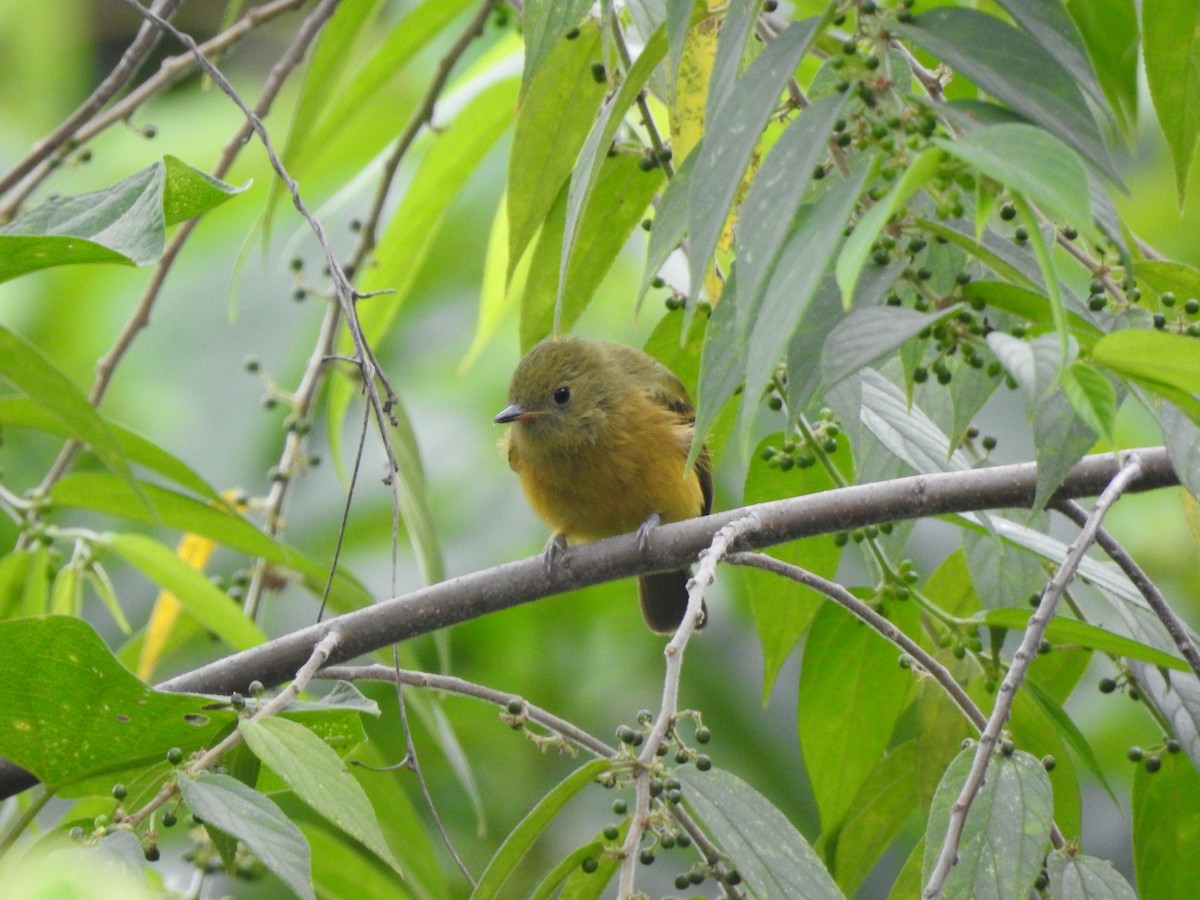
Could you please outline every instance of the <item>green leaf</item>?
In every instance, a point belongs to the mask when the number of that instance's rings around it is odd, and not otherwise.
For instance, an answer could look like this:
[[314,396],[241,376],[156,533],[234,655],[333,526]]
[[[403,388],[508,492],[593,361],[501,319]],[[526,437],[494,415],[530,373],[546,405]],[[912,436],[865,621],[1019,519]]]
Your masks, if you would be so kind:
[[915,158],[905,169],[895,187],[863,214],[845,244],[836,264],[836,275],[838,284],[841,289],[844,307],[849,309],[857,281],[876,240],[890,218],[923,186],[935,175],[941,164],[940,153],[932,149],[927,149]]
[[596,759],[578,768],[540,800],[505,839],[489,863],[471,895],[472,900],[482,900],[495,897],[532,845],[566,804],[596,778],[612,768],[612,760]]
[[[1076,643],[1099,651],[1146,662],[1156,666],[1181,671],[1190,671],[1188,664],[1180,658],[1145,644],[1078,620],[1055,616],[1048,625],[1045,636],[1052,642]],[[980,624],[1023,632],[1034,610],[1011,607],[1001,607],[987,610],[974,617]]]
[[[1101,786],[1105,789],[1115,806],[1120,806],[1118,799],[1086,738],[1075,723],[1056,700],[1052,697],[1035,681],[1029,680],[1027,684],[1030,695],[1050,721],[1054,733],[1063,739],[1088,768]],[[1059,791],[1055,788],[1056,802]]]
[[946,557],[930,575],[922,588],[922,593],[930,600],[937,604],[939,609],[954,616],[963,617],[971,615],[980,610],[982,604],[974,586],[964,550],[959,548]]
[[987,176],[1037,202],[1046,214],[1062,223],[1072,223],[1098,241],[1100,235],[1092,223],[1091,198],[1087,174],[1077,154],[1058,139],[1043,129],[1024,124],[998,124],[974,130],[954,140],[933,137],[933,143]]
[[666,19],[669,50],[669,61],[667,77],[672,107],[675,103],[678,75],[689,28],[701,17],[707,14],[707,4],[701,0],[666,0]]
[[[55,792],[88,778],[136,769],[142,770],[164,761],[167,750],[176,745],[186,752],[210,744],[237,719],[231,711],[212,708],[212,698],[195,695],[160,693],[149,688],[118,663],[91,625],[74,617],[46,616],[0,622],[0,642],[5,648],[5,678],[0,680],[0,755],[32,772]],[[167,772],[165,764],[152,774],[160,780]]]
[[1148,84],[1159,122],[1173,157],[1179,202],[1182,209],[1190,169],[1200,128],[1200,0],[1145,0],[1142,4],[1142,28],[1143,54]]
[[[763,654],[763,677],[762,700],[766,703],[780,669],[822,606],[824,598],[812,589],[771,573],[750,567],[738,567],[749,599]],[[746,505],[773,500],[781,497],[815,494],[838,486],[822,466],[796,468],[785,472],[778,466],[768,466],[761,453],[768,445],[781,445],[784,435],[778,434],[763,441],[751,460],[741,501]],[[771,547],[770,555],[801,567],[822,577],[833,578],[843,553],[829,535],[819,535]]]
[[970,468],[970,462],[963,449],[952,449],[948,438],[922,410],[908,404],[902,391],[875,370],[865,369],[858,374],[861,380],[861,422],[891,453],[919,473],[962,471]]
[[105,534],[96,543],[111,550],[140,571],[155,584],[177,596],[183,606],[194,618],[236,650],[244,650],[266,642],[267,638],[255,624],[245,617],[235,602],[223,591],[181,559],[170,549],[147,537],[136,534]]
[[955,304],[937,312],[928,314],[905,308],[882,306],[852,310],[830,333],[825,340],[821,360],[821,381],[823,386],[830,387],[857,371],[875,364],[925,329],[930,328],[961,311],[961,305]]
[[506,201],[502,198],[492,222],[485,254],[484,267],[480,291],[479,315],[474,337],[458,368],[458,374],[464,375],[476,361],[509,315],[519,293],[523,290],[528,267],[529,255],[524,256],[514,275],[511,290],[506,275],[508,248],[508,227]]
[[286,782],[299,798],[337,827],[369,848],[372,852],[399,870],[399,866],[384,839],[367,795],[339,757],[323,740],[303,725],[276,717],[262,717],[252,720],[244,719],[238,723],[239,730],[254,754]]
[[[268,536],[224,504],[208,503],[155,485],[140,483],[139,488],[150,508],[141,503],[137,494],[113,477],[102,473],[81,473],[64,477],[50,492],[50,500],[54,505],[95,511],[148,524],[162,524],[180,531],[209,537],[220,544],[251,556],[260,556],[275,564],[300,573],[309,591],[320,597],[327,578],[327,566],[316,562]],[[342,612],[374,603],[371,594],[354,577],[340,569],[334,578],[330,596],[330,605]]]
[[1039,273],[1035,267],[1030,269],[1027,259],[1015,257],[1009,244],[1000,242],[986,232],[981,240],[976,240],[963,223],[962,227],[953,227],[948,223],[918,217],[916,224],[920,227],[958,247],[994,272],[1006,281],[1031,290],[1039,290],[1043,287],[1038,281]]
[[613,141],[628,109],[667,51],[664,30],[660,27],[650,36],[637,59],[627,73],[619,89],[602,105],[573,170],[568,190],[559,273],[557,300],[561,302],[585,211],[590,207],[590,199]]
[[1035,509],[1041,509],[1061,483],[1066,474],[1093,445],[1096,434],[1075,411],[1061,385],[1059,376],[1064,364],[1056,335],[1045,335],[1025,341],[994,331],[987,339],[989,346],[1005,368],[1016,379],[1025,399],[1027,418],[1032,422],[1038,466]]
[[[604,159],[579,225],[574,250],[565,278],[556,328],[563,333],[567,332],[586,308],[631,234],[643,217],[663,177],[660,167],[649,172],[641,171],[638,157],[627,153]],[[524,352],[555,329],[555,303],[559,299],[560,265],[567,195],[564,189],[545,223],[531,262],[521,309],[521,347]]]
[[0,559],[0,620],[45,614],[48,608],[49,572],[49,551],[39,544],[28,550],[15,550]]
[[293,891],[302,898],[315,898],[312,886],[310,849],[303,835],[278,806],[267,797],[228,775],[202,773],[195,777],[181,776],[178,781],[180,793],[190,810],[208,825],[242,841],[267,869],[274,873]]
[[1076,361],[1062,373],[1062,387],[1072,407],[1086,426],[1096,434],[1104,436],[1111,444],[1115,442],[1113,427],[1117,412],[1117,399],[1115,390],[1108,378],[1093,367]]
[[727,854],[753,895],[764,900],[839,898],[843,896],[813,850],[791,823],[768,799],[731,773],[716,769],[701,774],[679,769],[676,776],[682,784],[685,800]]
[[[1014,743],[1024,751],[1041,760],[1048,756],[1055,760],[1055,766],[1048,773],[1053,799],[1053,820],[1064,834],[1079,835],[1082,830],[1082,805],[1079,781],[1073,759],[1067,752],[1066,736],[1061,732],[1062,721],[1070,722],[1069,717],[1059,708],[1055,717],[1026,691],[1022,690],[1015,695],[1008,727]],[[1057,707],[1052,700],[1047,699],[1051,707]],[[1077,735],[1079,730],[1070,723]]]
[[1133,0],[1067,0],[1066,8],[1079,31],[1096,70],[1096,75],[1112,109],[1127,136],[1131,136],[1136,128],[1138,111],[1138,63],[1139,33],[1137,13]]
[[24,213],[0,229],[0,282],[53,266],[101,262],[140,266],[155,262],[164,250],[166,227],[214,208],[249,186],[232,187],[170,156],[105,189],[71,197],[53,199]]
[[705,141],[696,149],[699,154],[689,186],[688,220],[689,246],[689,292],[693,299],[699,298],[705,272],[713,256],[730,208],[754,149],[786,83],[813,40],[819,19],[813,18],[798,22],[793,22],[766,47],[729,91],[727,98],[710,114],[705,127]]
[[979,87],[1005,103],[1022,116],[1059,138],[1119,185],[1120,178],[1110,158],[1098,126],[1074,77],[1064,65],[1031,37],[999,19],[973,9],[939,7],[919,12],[911,24],[894,23],[891,28],[970,79]]
[[824,831],[830,832],[840,825],[860,787],[886,749],[913,679],[897,662],[897,649],[839,606],[826,604],[814,619],[805,644],[799,683],[798,718],[800,744]]
[[[56,418],[71,435],[89,446],[107,467],[136,493],[140,493],[119,441],[91,404],[66,375],[35,347],[10,331],[0,327],[0,377],[25,394],[35,403]],[[145,504],[144,498],[139,497],[140,504]]]
[[[363,291],[391,291],[359,304],[360,321],[366,338],[377,348],[379,340],[389,331],[401,307],[406,300],[451,203],[512,120],[517,86],[516,80],[509,78],[490,85],[479,92],[439,132],[409,183],[409,188],[380,238],[375,254],[380,264],[364,272]],[[349,349],[349,338],[345,336],[342,347]]]
[[687,206],[690,177],[697,155],[694,151],[681,164],[663,191],[655,210],[647,250],[646,261],[638,294],[638,308],[655,278],[672,253],[681,243],[686,235],[687,221]]
[[894,748],[881,758],[867,776],[848,809],[847,815],[831,842],[834,848],[831,868],[841,889],[849,895],[853,894],[916,810],[922,807],[916,775],[916,741],[909,740]]
[[1045,3],[1040,0],[997,0],[1000,4],[1024,30],[1067,70],[1091,101],[1103,112],[1108,113],[1106,98],[1099,85],[1081,35],[1065,9],[1058,3]]
[[802,208],[792,223],[791,230],[764,292],[761,305],[755,312],[746,353],[745,402],[743,406],[743,424],[755,407],[762,390],[766,387],[798,324],[817,290],[843,239],[843,228],[856,204],[864,186],[877,167],[878,158],[871,157],[852,169],[850,177],[830,188],[815,204]]
[[[619,861],[611,854],[604,852],[605,845],[612,843],[598,835],[595,840],[572,851],[543,876],[535,888],[528,896],[529,900],[549,900],[560,886],[564,889],[558,895],[561,900],[571,897],[580,897],[580,888],[586,888],[590,897],[598,897],[616,872]],[[581,868],[584,860],[591,858],[596,862],[596,869],[586,873]],[[629,820],[625,820],[615,843],[623,842]]]
[[1145,329],[1126,329],[1106,335],[1092,347],[1091,361],[1148,388],[1175,403],[1195,421],[1200,421],[1200,403],[1196,400],[1200,391],[1200,342],[1187,336]]
[[[1052,821],[1052,796],[1048,776],[1038,759],[1018,750],[1012,755],[993,754],[987,777],[972,803],[958,848],[958,858],[945,883],[942,898],[1003,899],[1027,896],[1049,847],[1049,834]],[[973,748],[961,751],[947,771],[935,795],[927,823],[922,880],[927,883],[946,833],[951,809],[965,781],[975,752]]]
[[1136,900],[1136,895],[1128,883],[1109,861],[1079,853],[1070,853],[1060,850],[1054,850],[1047,856],[1046,867],[1049,878],[1048,893],[1056,900]]
[[514,138],[509,160],[507,185],[508,255],[506,282],[510,280],[521,257],[546,218],[568,179],[605,95],[605,85],[596,81],[591,72],[592,64],[602,58],[599,27],[589,18],[582,24],[578,38],[558,42],[543,62],[523,96],[516,120]]
[[[140,435],[101,417],[101,419],[115,438],[123,454],[130,462],[139,464],[202,496],[215,500],[219,499],[218,493],[198,474],[184,462]],[[74,432],[47,408],[39,405],[30,397],[15,395],[0,397],[0,426],[31,429],[66,437],[73,436]]]
[[427,489],[426,480],[415,433],[403,405],[397,401],[391,407],[392,421],[391,425],[392,447],[397,466],[395,488],[401,517],[412,544],[423,583],[432,584],[444,580],[444,562]]
[[1172,292],[1178,295],[1181,299],[1186,298],[1200,297],[1200,270],[1182,262],[1155,260],[1139,260],[1135,265],[1134,271],[1137,279],[1150,286],[1159,293]]
[[753,29],[759,5],[755,0],[733,0],[728,5],[718,33],[717,47],[708,81],[705,112],[705,121],[712,122],[717,111],[730,95],[742,71],[746,55],[746,46]]
[[[1034,324],[1053,325],[1053,314],[1049,300],[1044,293],[1006,282],[975,280],[964,287],[962,292],[964,300],[981,300],[989,306],[1009,312]],[[1089,348],[1105,333],[1078,314],[1068,310],[1067,319],[1070,335],[1078,341],[1082,347]]]
[[735,295],[737,270],[735,266],[725,284],[726,302],[717,302],[705,330],[700,362],[700,372],[697,385],[695,435],[687,465],[692,465],[721,411],[742,383],[746,362],[746,343],[738,337],[736,323],[736,304],[727,301]]
[[[956,758],[963,740],[977,737],[977,732],[954,701],[950,699],[943,688],[930,680],[920,685],[916,710],[916,780],[918,791],[917,809],[924,810],[928,808],[949,765]],[[963,684],[968,682],[967,664],[954,659],[949,651],[943,651],[938,658]]]
[[591,5],[591,0],[526,0],[522,16],[522,24],[525,43],[525,59],[521,90],[522,97],[531,89],[535,79],[559,42],[569,31],[577,26]]
[[1162,754],[1160,771],[1150,774],[1143,765],[1136,768],[1133,780],[1132,807],[1133,857],[1136,881],[1141,896],[1149,898],[1184,898],[1190,896],[1200,876],[1200,859],[1193,851],[1200,841],[1200,774],[1184,754]]
[[93,562],[84,572],[86,579],[101,600],[124,636],[132,635],[132,629],[122,609],[114,586],[105,569],[97,562]]
[[788,235],[787,225],[792,221],[812,183],[812,172],[827,154],[826,142],[845,103],[845,94],[819,99],[800,113],[777,140],[759,170],[741,206],[735,230],[737,264],[739,269],[737,304],[739,334],[745,336],[761,301],[761,296],[778,262]]

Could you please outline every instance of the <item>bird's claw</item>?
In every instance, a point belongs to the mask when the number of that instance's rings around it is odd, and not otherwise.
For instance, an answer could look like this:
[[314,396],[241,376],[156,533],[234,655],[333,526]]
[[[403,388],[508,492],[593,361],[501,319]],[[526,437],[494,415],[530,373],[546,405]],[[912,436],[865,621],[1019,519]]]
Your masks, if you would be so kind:
[[649,539],[651,534],[661,523],[661,519],[658,513],[651,513],[643,523],[637,529],[636,534],[639,551],[643,553],[648,549]]
[[553,534],[543,550],[543,564],[546,575],[550,576],[568,563],[569,551],[567,540],[563,534]]

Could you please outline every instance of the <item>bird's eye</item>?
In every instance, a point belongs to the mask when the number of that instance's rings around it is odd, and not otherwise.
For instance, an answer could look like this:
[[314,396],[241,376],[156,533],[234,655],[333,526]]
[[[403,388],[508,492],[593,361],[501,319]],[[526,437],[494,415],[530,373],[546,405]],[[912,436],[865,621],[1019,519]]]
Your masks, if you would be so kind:
[[571,394],[570,387],[562,386],[556,389],[553,394],[553,399],[556,404],[560,406],[566,405],[570,401]]

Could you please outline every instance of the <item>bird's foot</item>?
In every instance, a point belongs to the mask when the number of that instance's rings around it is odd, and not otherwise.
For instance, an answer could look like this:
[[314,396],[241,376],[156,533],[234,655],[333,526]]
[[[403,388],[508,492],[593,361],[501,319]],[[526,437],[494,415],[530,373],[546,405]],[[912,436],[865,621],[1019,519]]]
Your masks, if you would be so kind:
[[568,564],[569,556],[569,550],[566,537],[559,532],[551,536],[542,553],[544,570],[547,576],[552,575],[560,569]]
[[636,534],[639,550],[644,553],[647,549],[650,535],[661,523],[661,519],[658,513],[651,513],[641,525],[637,529]]

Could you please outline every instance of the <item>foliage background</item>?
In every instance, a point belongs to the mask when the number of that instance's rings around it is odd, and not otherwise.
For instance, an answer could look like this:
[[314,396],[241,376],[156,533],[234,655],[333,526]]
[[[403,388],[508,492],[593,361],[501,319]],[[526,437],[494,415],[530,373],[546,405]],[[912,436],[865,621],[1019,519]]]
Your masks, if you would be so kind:
[[[264,492],[283,437],[283,411],[262,409],[263,382],[242,368],[251,353],[282,386],[294,384],[321,317],[321,300],[294,301],[289,258],[301,257],[314,281],[322,264],[310,235],[289,208],[278,219],[265,250],[251,236],[273,176],[258,145],[246,148],[226,181],[254,181],[250,191],[206,216],[170,278],[150,324],[122,365],[104,405],[106,414],[175,452],[219,488]],[[488,232],[504,184],[508,135],[491,152],[455,200],[380,355],[415,424],[449,577],[538,552],[545,538],[495,445],[499,432],[490,419],[503,406],[507,376],[519,355],[513,316],[470,368],[460,368],[474,333]],[[658,701],[662,642],[641,627],[630,581],[551,598],[456,627],[447,641],[454,673],[523,696],[601,736]],[[819,830],[795,737],[796,658],[785,667],[766,706],[760,703],[763,659],[737,575],[726,576],[710,627],[688,649],[683,705],[700,709],[714,734],[713,759],[770,797],[809,839]],[[7,164],[63,118],[110,67],[138,24],[122,3],[0,1],[0,159]],[[422,724],[416,736],[433,793],[455,844],[476,872],[532,803],[572,768],[571,761],[543,755],[498,722],[494,709],[451,696],[443,704],[468,759],[487,816],[474,813],[466,791]],[[149,270],[93,266],[56,268],[0,286],[0,321],[32,341],[83,386],[147,282]],[[137,126],[154,125],[158,136],[149,141],[131,129],[113,127],[91,145],[92,158],[56,175],[52,189],[68,195],[111,183],[170,152],[203,169],[240,122],[240,113],[195,74],[136,115]],[[336,152],[324,154],[302,183],[309,201],[329,201],[319,212],[338,247],[348,251],[372,185],[344,190],[369,154],[411,112],[454,28],[450,29],[348,125]],[[1200,265],[1200,206],[1195,169],[1183,212],[1176,209],[1173,176],[1156,128],[1147,120],[1121,169],[1131,192],[1116,203],[1132,229],[1172,258]],[[1124,498],[1107,523],[1194,623],[1200,613],[1196,546],[1187,530],[1178,490]],[[391,510],[376,453],[370,449],[351,517],[343,559],[377,597],[388,596]],[[1135,767],[1123,759],[1127,746],[1159,739],[1155,723],[1122,697],[1081,690],[1068,705],[1124,798]],[[663,310],[653,297],[638,316],[631,309],[645,251],[639,231],[574,331],[641,345]],[[287,540],[317,558],[327,559],[336,536],[344,493],[333,466],[324,463],[298,482],[287,510]],[[1129,818],[1080,770],[1084,786],[1084,842],[1090,854],[1111,858],[1130,876]],[[285,16],[222,60],[222,69],[250,96],[294,24]],[[36,485],[59,443],[32,431],[11,431],[0,448],[0,464],[10,485]],[[564,825],[538,847],[542,869],[592,834],[611,797],[594,789],[569,809]],[[979,419],[983,432],[1001,435],[996,461],[1029,459],[1021,409],[1002,392]],[[312,622],[315,604],[291,586],[268,602],[264,626],[272,635]],[[115,570],[118,591],[135,626],[145,621],[157,590],[133,572]],[[927,522],[918,527],[917,566],[927,574],[946,552],[947,527]],[[1122,447],[1158,443],[1157,428],[1127,404],[1116,430]],[[389,690],[367,689],[387,712],[372,732],[383,758],[400,757]],[[870,897],[890,881],[920,832],[913,827],[859,894]],[[215,654],[213,645],[197,640],[166,660],[156,677],[184,671]],[[194,34],[216,26],[219,8],[189,3],[177,23]],[[88,596],[84,613],[113,645],[122,638],[101,605]],[[462,890],[441,846],[421,837],[412,854],[437,853],[453,896]],[[420,585],[419,570],[405,543],[400,544],[399,591]],[[280,135],[290,120],[293,85],[266,122]],[[437,667],[439,647],[424,637],[409,646],[424,667]],[[720,485],[718,509],[740,503],[740,483],[728,477]],[[416,818],[428,819],[408,777],[367,775],[403,784]],[[504,36],[491,24],[459,72]],[[0,546],[11,546],[18,533],[11,522],[0,517]],[[1099,660],[1084,681],[1111,673]],[[424,137],[418,152],[437,152],[436,139]]]

